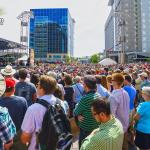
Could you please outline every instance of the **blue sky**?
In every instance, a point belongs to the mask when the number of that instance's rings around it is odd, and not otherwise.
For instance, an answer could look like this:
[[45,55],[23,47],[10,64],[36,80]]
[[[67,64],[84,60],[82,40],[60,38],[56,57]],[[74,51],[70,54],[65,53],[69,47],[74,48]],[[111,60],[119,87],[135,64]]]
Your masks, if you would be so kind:
[[75,27],[75,34],[74,38],[75,40],[74,55],[77,56],[90,56],[91,54],[96,53],[103,50],[104,48],[104,28],[105,22],[109,13],[110,8],[107,6],[108,0],[0,0],[1,1],[0,8],[2,8],[3,9],[5,13],[1,16],[0,17],[4,17],[5,19],[4,25],[0,27],[0,38],[4,38],[18,42],[19,42],[20,30],[20,23],[18,19],[17,21],[17,16],[22,12],[25,10],[28,10],[32,8],[69,8],[71,16],[75,19],[76,22]]

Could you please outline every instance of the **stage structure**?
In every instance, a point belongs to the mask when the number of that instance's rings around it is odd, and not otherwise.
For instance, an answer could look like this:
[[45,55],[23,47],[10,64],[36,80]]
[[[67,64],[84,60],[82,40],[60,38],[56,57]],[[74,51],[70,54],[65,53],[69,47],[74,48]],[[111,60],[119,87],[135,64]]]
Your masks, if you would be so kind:
[[8,64],[17,65],[18,61],[19,58],[23,56],[27,53],[27,47],[21,44],[11,41],[1,38],[0,39],[0,66],[4,66]]
[[22,44],[26,46],[27,48],[27,54],[29,57],[29,49],[28,47],[29,43],[28,45],[29,41],[29,37],[28,39],[29,35],[29,26],[30,18],[33,18],[33,15],[31,11],[24,11],[16,18],[19,19],[21,21],[20,36],[20,44]]

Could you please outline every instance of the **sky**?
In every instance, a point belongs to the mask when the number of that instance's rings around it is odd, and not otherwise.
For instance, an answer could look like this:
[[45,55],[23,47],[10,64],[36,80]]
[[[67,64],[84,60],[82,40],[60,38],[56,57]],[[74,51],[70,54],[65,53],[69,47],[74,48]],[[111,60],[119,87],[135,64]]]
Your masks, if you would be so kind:
[[85,56],[89,56],[96,53],[101,52],[103,51],[105,46],[104,29],[105,23],[109,13],[110,9],[107,4],[108,4],[108,0],[0,0],[0,8],[3,9],[4,14],[0,15],[5,19],[4,24],[5,25],[0,25],[0,38],[3,38],[17,42],[20,42],[20,22],[17,18],[17,17],[21,12],[35,8],[68,8],[72,17],[76,21],[75,25],[74,46],[74,56],[78,57]]

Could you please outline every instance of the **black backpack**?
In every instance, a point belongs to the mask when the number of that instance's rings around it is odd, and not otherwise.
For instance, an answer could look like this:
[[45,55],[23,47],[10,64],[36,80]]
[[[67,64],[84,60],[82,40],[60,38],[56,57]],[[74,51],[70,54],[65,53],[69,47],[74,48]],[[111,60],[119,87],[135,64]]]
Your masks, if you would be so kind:
[[63,109],[60,104],[60,100],[58,98],[55,106],[53,106],[46,101],[41,99],[40,99],[36,102],[47,108],[47,110],[45,114],[43,119],[41,131],[37,134],[37,139],[38,147],[40,143],[41,150],[70,150],[72,143],[73,139],[73,135],[71,134],[71,130],[70,123],[65,114]]

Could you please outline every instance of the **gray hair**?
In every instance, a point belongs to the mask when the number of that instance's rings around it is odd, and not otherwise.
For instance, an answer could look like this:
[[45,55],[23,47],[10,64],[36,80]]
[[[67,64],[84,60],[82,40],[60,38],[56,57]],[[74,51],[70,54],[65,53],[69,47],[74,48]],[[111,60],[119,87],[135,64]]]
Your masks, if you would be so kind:
[[47,72],[47,75],[54,78],[55,79],[57,79],[57,75],[54,71],[51,71]]
[[80,76],[76,76],[74,79],[74,82],[77,83],[81,81],[81,77]]

